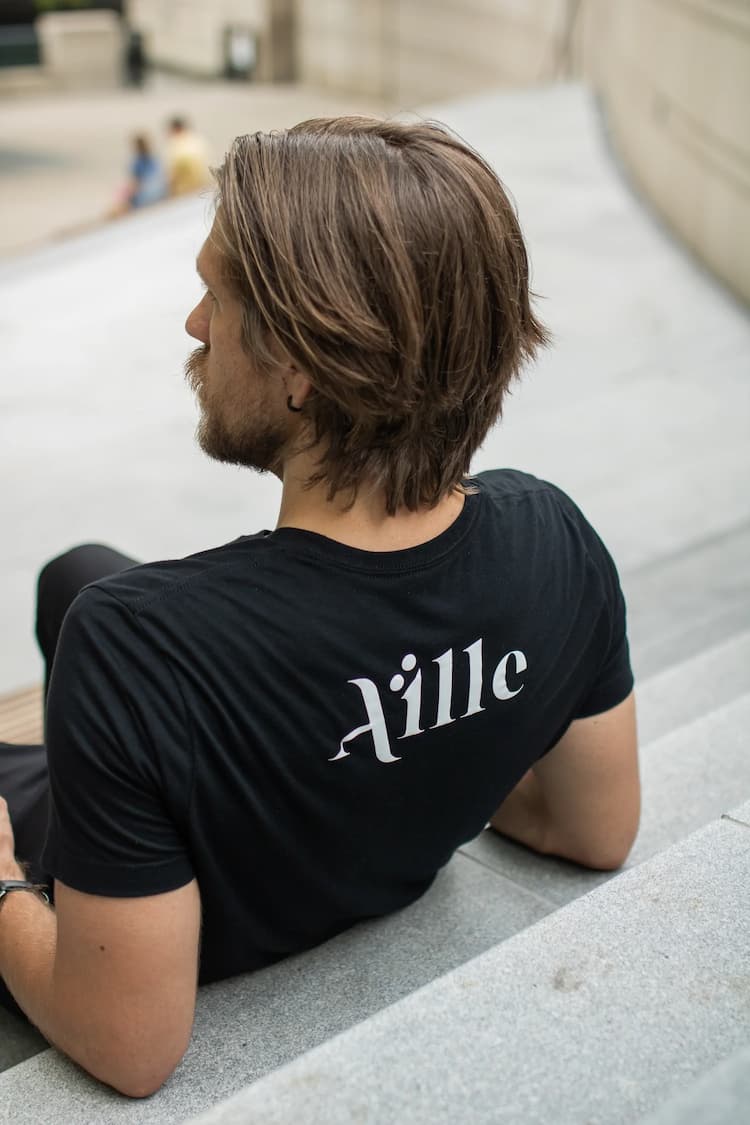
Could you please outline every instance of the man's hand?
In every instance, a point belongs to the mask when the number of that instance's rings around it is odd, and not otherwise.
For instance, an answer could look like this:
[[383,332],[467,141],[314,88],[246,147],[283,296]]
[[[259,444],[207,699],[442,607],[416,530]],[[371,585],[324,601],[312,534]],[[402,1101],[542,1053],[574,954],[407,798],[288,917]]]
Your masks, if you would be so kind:
[[25,879],[25,873],[15,858],[15,847],[14,836],[7,803],[4,798],[0,795],[0,880],[21,880]]

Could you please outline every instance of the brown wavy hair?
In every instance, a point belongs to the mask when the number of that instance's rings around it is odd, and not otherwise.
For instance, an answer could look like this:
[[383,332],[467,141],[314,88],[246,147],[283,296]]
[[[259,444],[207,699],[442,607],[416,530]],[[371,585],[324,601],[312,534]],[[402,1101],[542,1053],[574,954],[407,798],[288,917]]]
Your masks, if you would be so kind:
[[342,491],[354,498],[362,483],[383,491],[387,512],[435,505],[451,488],[462,488],[472,456],[500,415],[507,387],[548,336],[531,309],[527,253],[515,211],[498,177],[482,157],[444,127],[435,123],[406,124],[360,117],[310,119],[286,131],[239,136],[216,174],[219,236],[227,274],[243,302],[243,343],[261,370],[270,370],[279,345],[315,387],[303,408],[312,428],[310,446],[323,450],[311,483],[325,482],[330,498]]

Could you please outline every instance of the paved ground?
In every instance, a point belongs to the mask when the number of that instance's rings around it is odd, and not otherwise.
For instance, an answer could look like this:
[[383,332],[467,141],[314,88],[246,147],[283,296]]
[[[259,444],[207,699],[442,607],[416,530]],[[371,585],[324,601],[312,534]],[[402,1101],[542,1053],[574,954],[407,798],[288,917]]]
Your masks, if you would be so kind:
[[128,139],[136,132],[148,132],[157,148],[163,144],[165,122],[176,113],[188,116],[209,143],[212,160],[219,161],[234,136],[260,129],[286,127],[309,116],[356,112],[382,114],[383,104],[360,97],[347,97],[297,86],[263,85],[223,82],[191,82],[160,75],[143,89],[3,99],[0,104],[0,255],[26,249],[61,233],[69,233],[99,220],[111,206],[129,157]]
[[[0,502],[6,547],[0,559],[0,575],[8,581],[0,595],[0,619],[5,640],[0,653],[0,692],[37,679],[40,672],[30,633],[33,574],[38,558],[69,542],[76,529],[70,523],[50,539],[36,519],[46,524],[45,503],[37,503],[35,477],[49,479],[49,456],[59,440],[79,448],[78,426],[87,427],[86,414],[70,384],[63,398],[71,413],[67,420],[54,404],[62,371],[58,354],[62,335],[51,327],[66,322],[74,338],[68,360],[79,364],[83,336],[96,352],[95,338],[103,344],[116,303],[139,302],[139,278],[107,278],[104,325],[96,323],[95,304],[84,305],[71,290],[77,262],[86,261],[86,234],[111,247],[130,245],[140,265],[151,260],[147,246],[130,243],[140,230],[178,231],[187,214],[191,255],[200,245],[193,216],[205,214],[206,204],[188,203],[186,212],[166,204],[142,227],[129,218],[114,224],[103,221],[127,165],[129,136],[138,131],[149,132],[158,148],[163,142],[164,123],[176,113],[188,116],[207,141],[212,160],[219,161],[236,134],[262,129],[283,128],[311,116],[353,113],[384,115],[389,108],[376,101],[294,86],[189,81],[158,75],[143,89],[49,96],[6,97],[0,105],[0,289],[10,297],[12,309],[0,310],[0,327],[6,347],[3,377],[0,383],[0,463],[4,485]],[[89,406],[107,403],[106,381],[84,392]],[[180,336],[185,302],[172,315],[166,338]],[[138,352],[153,335],[152,325],[139,331],[137,344],[130,323],[126,331]],[[169,282],[165,273],[157,284],[157,291]],[[18,395],[25,405],[18,414]]]
[[[556,334],[555,346],[523,383],[475,465],[512,464],[551,477],[572,493],[606,537],[620,565],[631,607],[634,651],[654,679],[639,685],[642,733],[655,752],[642,763],[648,810],[639,846],[664,846],[667,823],[683,834],[721,780],[744,799],[747,719],[750,507],[748,457],[750,321],[743,311],[668,238],[623,182],[609,155],[592,100],[580,87],[559,87],[477,99],[437,110],[493,161],[515,194],[528,237],[543,314]],[[6,376],[0,385],[0,478],[0,521],[7,534],[0,564],[0,689],[38,678],[39,671],[30,632],[33,574],[39,558],[81,539],[103,537],[146,557],[180,554],[273,523],[278,492],[275,483],[206,462],[191,443],[194,412],[179,372],[189,346],[181,328],[197,289],[191,263],[209,217],[203,200],[189,200],[0,264],[0,314]],[[513,1034],[512,1041],[542,1121],[562,1117],[555,1067],[529,1079],[528,1059],[578,1060],[583,1077],[565,1089],[578,1098],[593,1073],[603,1121],[628,1122],[732,1048],[748,1017],[735,986],[746,945],[737,909],[747,865],[745,844],[741,868],[710,842],[746,831],[747,811],[688,843],[699,879],[685,880],[684,847],[664,882],[670,906],[644,893],[636,870],[624,910],[606,911],[607,933],[592,924],[592,894],[577,919],[553,914],[536,934],[563,933],[562,941],[541,943],[544,956],[588,948],[607,971],[598,949],[612,950],[629,974],[614,974],[615,999],[551,968],[535,1006],[525,1000],[541,984],[538,949],[528,946],[529,980],[496,971],[495,951],[485,956],[491,977],[470,995],[490,997],[503,980],[522,998],[516,1006],[531,1033],[562,1031],[562,1049]],[[0,1078],[0,1091],[14,1121],[179,1122],[263,1073],[265,1049],[292,1057],[318,1036],[316,997],[324,1020],[342,1014],[331,1000],[338,986],[357,1002],[379,973],[402,984],[407,957],[382,933],[347,962],[338,945],[314,951],[299,977],[289,963],[200,994],[198,1033],[178,1076],[154,1099],[124,1104],[50,1052]],[[410,1041],[389,1032],[395,1010],[355,1030],[354,1042],[385,1026],[385,1035],[361,1056],[370,1063],[385,1042],[420,1057],[378,1088],[395,1098],[416,1081],[429,1090],[466,1073],[472,1097],[491,1091],[486,1119],[495,1121],[499,1103],[486,1079],[498,1057],[497,1015],[507,1033],[508,996],[494,997],[490,1022],[462,1001],[460,1018],[483,1027],[489,1060],[446,1069],[441,1063],[475,1035],[428,989]],[[511,893],[566,902],[572,879],[551,878],[529,885],[529,858],[516,849],[501,862],[470,847],[451,867],[458,889],[454,916],[423,900],[425,948],[444,952],[490,923],[492,944],[505,935],[492,921],[491,902],[508,918]],[[329,1067],[335,1092],[312,1120],[332,1120],[334,1096],[366,1088],[347,1053]],[[413,964],[428,962],[412,917],[395,915],[383,925],[403,927]],[[594,1023],[558,1021],[561,1001],[580,1014],[587,997]],[[598,1073],[575,1036],[616,1063]],[[498,902],[483,890],[491,869],[509,888]],[[268,1120],[290,1117],[274,1084]],[[541,1085],[553,1074],[554,1111],[540,1100]],[[446,1042],[435,1045],[423,1032],[447,1027]],[[423,1080],[429,1060],[440,1060],[440,1075]],[[508,1093],[507,1068],[503,1061],[496,1090]],[[16,1058],[35,1049],[18,1037]],[[443,1101],[445,1119],[457,1120],[453,1103]],[[376,1119],[407,1119],[401,1107]],[[463,987],[472,965],[451,978]],[[529,934],[511,940],[524,951]]]
[[[509,463],[555,480],[570,491],[606,536],[628,585],[669,560],[693,556],[699,561],[698,598],[709,596],[714,555],[750,522],[748,471],[750,321],[746,313],[669,239],[631,193],[612,165],[593,103],[578,87],[554,87],[452,105],[436,111],[492,159],[515,195],[529,242],[542,312],[555,333],[556,343],[513,396],[503,425],[491,435],[475,467]],[[33,581],[40,560],[79,541],[102,538],[145,558],[180,555],[274,523],[277,483],[207,462],[193,445],[194,407],[180,375],[189,346],[183,320],[199,291],[192,264],[210,216],[206,201],[188,199],[0,264],[0,313],[5,377],[0,384],[0,475],[11,485],[0,492],[0,524],[6,533],[0,566],[0,613],[5,641],[0,651],[0,691],[37,681],[40,669],[31,633]],[[300,93],[278,94],[292,118],[300,116]]]

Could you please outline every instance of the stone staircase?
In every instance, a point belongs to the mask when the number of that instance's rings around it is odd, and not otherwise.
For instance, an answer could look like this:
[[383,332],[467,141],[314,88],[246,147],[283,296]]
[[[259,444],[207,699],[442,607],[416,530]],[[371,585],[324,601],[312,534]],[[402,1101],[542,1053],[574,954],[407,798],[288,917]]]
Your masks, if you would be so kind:
[[[285,1124],[295,1120],[317,1125],[348,1125],[352,1122],[447,1123],[462,1122],[579,1125],[583,1122],[634,1122],[721,1060],[741,1052],[748,1042],[748,929],[738,916],[750,892],[750,805],[746,803],[731,820],[718,820],[642,865],[637,866],[338,1037],[281,1068],[225,1104],[195,1118],[195,1125]],[[746,1121],[750,1076],[745,1070],[724,1123]]]
[[[0,1119],[21,1125],[139,1123],[388,1123],[609,1125],[741,1122],[750,1100],[750,756],[750,498],[747,493],[747,386],[750,327],[743,313],[673,247],[621,185],[585,92],[563,88],[479,98],[438,112],[499,165],[516,193],[543,277],[536,284],[563,313],[555,328],[565,360],[550,360],[568,389],[540,376],[519,391],[499,436],[488,443],[477,467],[510,462],[560,481],[591,516],[621,565],[637,684],[644,812],[638,840],[624,871],[601,874],[535,855],[487,831],[460,849],[421,901],[390,917],[360,925],[318,948],[259,972],[200,990],[192,1046],[172,1079],[152,1099],[131,1103],[96,1083],[10,1016],[0,1021]],[[592,212],[617,233],[614,259],[583,237]],[[631,448],[621,432],[596,432],[597,413],[638,429]],[[607,303],[579,278],[587,267],[607,291]],[[549,215],[549,192],[559,200],[560,214]],[[585,296],[592,331],[578,312]],[[714,406],[703,406],[708,377]],[[569,273],[577,301],[564,289]]]
[[[150,1100],[129,1103],[90,1079],[55,1051],[44,1050],[0,1075],[0,1101],[9,1122],[28,1123],[182,1122],[208,1108],[200,1123],[303,1122],[616,1122],[635,1121],[694,1078],[739,1050],[750,1038],[750,804],[735,806],[749,792],[750,631],[745,630],[639,683],[644,817],[639,837],[625,870],[615,874],[588,872],[564,861],[543,859],[488,831],[460,850],[425,897],[402,912],[355,928],[320,947],[255,974],[201,990],[192,1045],[173,1079]],[[243,1091],[225,1107],[211,1108],[236,1091]],[[28,1051],[44,1045],[31,1033]]]

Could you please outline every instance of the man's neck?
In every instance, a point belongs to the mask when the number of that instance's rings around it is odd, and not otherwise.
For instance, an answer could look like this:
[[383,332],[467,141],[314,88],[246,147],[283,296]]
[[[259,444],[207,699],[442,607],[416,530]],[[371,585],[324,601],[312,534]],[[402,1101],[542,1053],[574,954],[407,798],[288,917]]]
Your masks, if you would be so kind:
[[395,551],[417,546],[435,538],[450,527],[462,511],[465,496],[453,490],[434,507],[410,511],[404,508],[392,516],[386,513],[384,500],[381,493],[361,489],[353,505],[347,509],[345,497],[337,496],[331,501],[327,500],[324,484],[306,490],[297,478],[285,472],[282,497],[277,527],[291,527],[314,532],[351,547],[369,551]]

